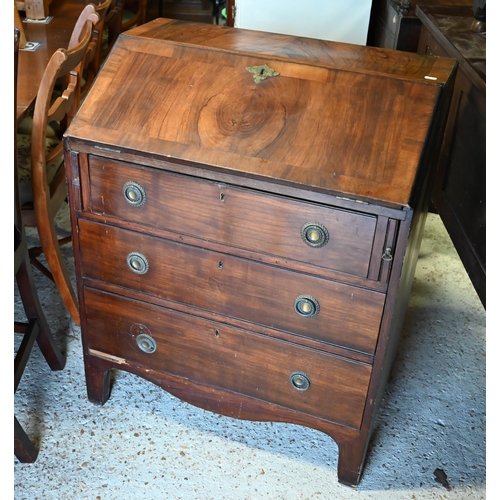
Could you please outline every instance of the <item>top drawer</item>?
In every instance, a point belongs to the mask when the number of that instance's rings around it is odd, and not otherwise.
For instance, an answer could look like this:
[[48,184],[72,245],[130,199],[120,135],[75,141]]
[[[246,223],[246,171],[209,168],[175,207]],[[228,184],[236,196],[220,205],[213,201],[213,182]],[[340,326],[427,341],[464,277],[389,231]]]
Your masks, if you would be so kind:
[[362,277],[367,277],[376,225],[376,217],[331,208],[222,184],[206,180],[96,157],[89,156],[90,182],[90,211],[111,216],[237,247],[340,271]]

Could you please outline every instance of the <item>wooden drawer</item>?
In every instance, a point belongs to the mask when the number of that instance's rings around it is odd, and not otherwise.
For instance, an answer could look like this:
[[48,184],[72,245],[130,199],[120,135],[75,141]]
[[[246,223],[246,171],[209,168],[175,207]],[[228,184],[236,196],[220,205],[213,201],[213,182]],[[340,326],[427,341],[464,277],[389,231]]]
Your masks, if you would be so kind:
[[[355,428],[360,427],[372,368],[367,365],[227,326],[111,294],[85,288],[86,340],[90,354],[114,360],[126,369],[126,364],[139,365],[184,377],[190,380],[244,394]],[[306,375],[310,382],[308,390],[299,390],[292,385],[290,378],[293,373]],[[139,346],[141,341],[147,351],[155,352],[144,352]]]
[[[331,208],[225,185],[210,181],[96,157],[89,156],[90,178],[90,210],[95,213],[102,214],[219,242],[233,246],[307,263],[367,278],[376,224],[376,217]],[[304,240],[302,235],[304,226],[309,223],[319,223],[326,229],[328,236],[325,246],[310,246]],[[139,206],[129,204],[124,195],[124,186],[131,182],[139,184],[144,191],[145,202]]]
[[[367,353],[373,354],[377,341],[385,295],[381,293],[283,269],[240,258],[118,228],[79,220],[81,263],[84,277],[125,287],[176,302],[187,304],[220,314],[305,336]],[[317,315],[303,317],[295,309],[298,296],[309,296],[317,301]],[[141,274],[132,270],[127,261],[130,255],[147,260],[147,271]]]

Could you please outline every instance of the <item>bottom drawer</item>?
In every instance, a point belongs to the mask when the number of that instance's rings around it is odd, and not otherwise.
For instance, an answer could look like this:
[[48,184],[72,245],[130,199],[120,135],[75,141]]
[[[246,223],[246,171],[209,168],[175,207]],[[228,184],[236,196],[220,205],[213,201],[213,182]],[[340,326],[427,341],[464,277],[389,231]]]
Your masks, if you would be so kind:
[[371,373],[371,366],[222,324],[89,288],[84,288],[85,319],[82,331],[90,354],[115,356],[123,367],[136,364],[184,377],[190,380],[247,395],[357,429],[360,427]]

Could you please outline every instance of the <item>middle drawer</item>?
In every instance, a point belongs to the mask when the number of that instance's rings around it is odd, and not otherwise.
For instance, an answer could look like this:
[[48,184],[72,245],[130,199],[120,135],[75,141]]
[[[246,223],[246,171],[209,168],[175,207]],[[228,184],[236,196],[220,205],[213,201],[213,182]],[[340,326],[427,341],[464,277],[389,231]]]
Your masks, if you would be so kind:
[[82,273],[84,277],[105,282],[135,290],[171,301],[185,304],[226,316],[300,335],[370,354],[374,354],[385,298],[384,294],[220,253],[111,226],[107,226],[81,219],[79,223]]

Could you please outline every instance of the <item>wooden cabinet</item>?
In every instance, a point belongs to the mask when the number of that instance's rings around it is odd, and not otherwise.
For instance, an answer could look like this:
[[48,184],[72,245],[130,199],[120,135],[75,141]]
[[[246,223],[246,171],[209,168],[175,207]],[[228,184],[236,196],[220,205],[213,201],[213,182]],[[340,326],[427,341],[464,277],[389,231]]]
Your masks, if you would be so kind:
[[419,5],[430,6],[439,6],[444,5],[468,7],[468,16],[472,13],[473,0],[373,0],[368,37],[368,45],[413,52],[417,52],[419,40],[422,29],[422,23],[417,14],[416,10]]
[[486,307],[486,34],[473,16],[473,9],[466,7],[417,7],[417,14],[423,25],[418,53],[457,58],[458,68],[451,105],[440,157],[438,170],[432,196],[433,203],[447,229],[467,272],[484,307]]
[[205,409],[236,418],[288,422],[313,427],[330,435],[339,445],[339,481],[351,485],[358,485],[373,422],[397,347],[426,214],[430,179],[442,136],[455,64],[452,60],[245,30],[159,19],[121,35],[64,139],[81,317],[88,398],[102,405],[110,395],[110,369],[126,370],[150,380],[180,398]]

